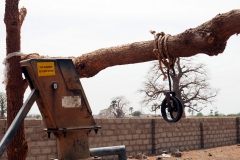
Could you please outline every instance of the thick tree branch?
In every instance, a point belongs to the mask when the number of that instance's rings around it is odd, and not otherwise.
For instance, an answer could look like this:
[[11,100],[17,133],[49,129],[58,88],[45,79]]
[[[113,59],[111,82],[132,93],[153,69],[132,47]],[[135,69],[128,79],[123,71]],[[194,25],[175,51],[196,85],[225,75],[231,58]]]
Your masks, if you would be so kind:
[[[168,37],[167,45],[168,51],[171,57],[189,57],[200,53],[204,53],[210,56],[217,55],[223,52],[226,46],[227,40],[234,34],[240,33],[240,10],[233,10],[223,14],[219,14],[211,20],[195,28],[191,28],[187,30],[182,33],[172,36]],[[148,61],[157,60],[157,58],[153,52],[153,40],[148,41],[137,42],[120,46],[101,49],[88,53],[76,58],[73,58],[75,66],[77,69],[80,78],[87,77],[92,77],[105,68],[117,65],[121,65],[128,64],[144,62]],[[33,56],[29,56],[30,59]]]

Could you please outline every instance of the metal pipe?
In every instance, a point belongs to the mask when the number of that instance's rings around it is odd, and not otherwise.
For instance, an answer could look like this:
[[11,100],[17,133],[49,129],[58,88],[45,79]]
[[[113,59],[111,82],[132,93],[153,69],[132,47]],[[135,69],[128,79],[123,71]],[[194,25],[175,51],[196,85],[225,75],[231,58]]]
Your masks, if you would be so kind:
[[118,155],[118,159],[121,160],[127,160],[126,149],[124,145],[120,146],[112,146],[108,147],[94,148],[90,148],[90,156],[94,157],[95,156],[101,156],[114,155]]
[[0,157],[1,157],[10,143],[16,133],[24,120],[26,116],[31,108],[33,104],[36,100],[38,98],[39,92],[35,89],[33,89],[26,101],[23,105],[22,107],[16,116],[5,134],[0,143]]

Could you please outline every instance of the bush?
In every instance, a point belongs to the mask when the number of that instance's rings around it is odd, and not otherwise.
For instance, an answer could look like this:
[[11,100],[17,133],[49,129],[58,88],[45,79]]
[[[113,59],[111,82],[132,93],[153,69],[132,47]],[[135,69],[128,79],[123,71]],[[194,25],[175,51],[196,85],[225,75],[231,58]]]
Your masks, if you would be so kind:
[[135,111],[131,114],[134,116],[140,116],[141,114],[141,112],[139,111]]
[[205,116],[200,112],[199,113],[198,112],[196,116],[203,117],[201,116]]

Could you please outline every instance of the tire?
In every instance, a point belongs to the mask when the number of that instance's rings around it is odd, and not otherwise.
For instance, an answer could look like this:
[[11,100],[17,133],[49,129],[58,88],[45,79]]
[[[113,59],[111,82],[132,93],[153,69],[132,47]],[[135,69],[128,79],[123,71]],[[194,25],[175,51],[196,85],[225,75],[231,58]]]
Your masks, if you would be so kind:
[[170,123],[179,121],[181,117],[183,112],[183,108],[180,101],[177,97],[170,96],[170,107],[168,103],[167,104],[167,99],[165,98],[162,103],[161,107],[161,111],[162,117],[163,117],[165,121],[170,122]]

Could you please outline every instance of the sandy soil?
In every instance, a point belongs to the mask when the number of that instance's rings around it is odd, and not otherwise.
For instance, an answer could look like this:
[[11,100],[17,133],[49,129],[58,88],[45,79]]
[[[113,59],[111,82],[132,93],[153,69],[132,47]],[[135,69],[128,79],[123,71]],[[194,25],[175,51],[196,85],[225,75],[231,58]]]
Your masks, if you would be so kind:
[[[164,157],[158,159],[155,157],[161,157],[161,155],[159,155],[147,156],[149,157],[145,159],[148,160],[240,160],[240,145],[230,145],[232,146],[227,146],[212,148],[207,149],[195,150],[181,152],[183,156],[179,157],[175,157],[170,154],[167,154],[171,156],[170,158]],[[134,160],[132,157],[131,160]],[[131,159],[129,158],[128,158],[129,160]]]

